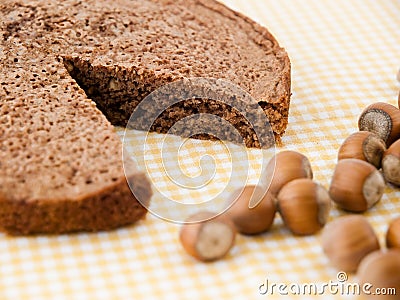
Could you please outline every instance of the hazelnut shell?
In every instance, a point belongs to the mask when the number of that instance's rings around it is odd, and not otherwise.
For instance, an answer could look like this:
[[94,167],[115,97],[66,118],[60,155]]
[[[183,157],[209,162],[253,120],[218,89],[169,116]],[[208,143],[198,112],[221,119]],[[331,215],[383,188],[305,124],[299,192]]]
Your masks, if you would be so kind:
[[[398,99],[398,106],[400,109],[400,92],[399,90]],[[400,80],[399,79],[399,81],[400,81]]]
[[[367,283],[370,288],[364,295],[367,299],[379,299],[392,300],[399,299],[400,289],[400,249],[392,249],[386,252],[380,251],[375,251],[366,256],[361,262],[357,271],[357,276],[359,284],[362,286]],[[380,293],[375,293],[379,287]]]
[[359,264],[364,257],[373,251],[380,249],[379,241],[372,227],[369,223],[366,218],[360,215],[349,215],[347,216],[339,217],[326,225],[322,232],[322,247],[324,252],[330,260],[331,264],[339,270],[347,272],[352,272],[356,271]]
[[295,179],[302,178],[313,178],[313,174],[310,162],[306,156],[296,151],[287,150],[278,153],[270,160],[266,168],[265,175],[267,179],[266,183],[270,181],[269,190],[273,195],[277,195],[280,189],[287,183]]
[[228,201],[228,205],[231,205],[226,212],[227,217],[231,219],[238,232],[245,234],[257,234],[265,232],[269,230],[273,222],[276,211],[272,194],[259,187],[253,185],[249,185],[239,189],[234,192]]
[[[400,92],[399,90],[398,99],[398,106],[400,109]],[[400,80],[399,79],[399,81],[400,81]]]
[[386,149],[386,145],[384,141],[375,134],[371,132],[367,131],[360,131],[352,134],[344,141],[339,149],[338,156],[338,160],[343,159],[350,158],[354,158],[366,161],[372,164],[379,169],[381,165],[382,156]]
[[398,140],[392,144],[385,152],[382,159],[382,170],[386,181],[398,186],[400,185],[400,140]]
[[400,137],[400,110],[396,107],[390,104],[382,102],[377,102],[366,107],[361,114],[359,118],[358,123],[359,130],[364,131],[369,131],[374,133],[378,135],[381,139],[385,141],[387,146],[389,146]]
[[188,254],[201,261],[213,261],[221,258],[227,254],[234,244],[236,232],[234,225],[226,216],[220,215],[215,217],[215,213],[206,211],[202,211],[189,217],[181,228],[179,237],[182,245]]
[[331,200],[328,193],[325,188],[315,182],[311,179],[305,178],[292,180],[282,187],[277,197],[277,204],[278,210],[286,226],[290,229],[292,233],[299,235],[308,235],[313,234],[322,228],[328,220],[331,204]]
[[342,209],[353,212],[364,212],[380,200],[383,194],[385,186],[385,182],[381,173],[372,165],[364,161],[356,159],[343,159],[338,161],[331,182],[329,193],[332,200]]
[[398,217],[396,218],[390,222],[386,235],[386,244],[387,248],[400,248],[400,217]]

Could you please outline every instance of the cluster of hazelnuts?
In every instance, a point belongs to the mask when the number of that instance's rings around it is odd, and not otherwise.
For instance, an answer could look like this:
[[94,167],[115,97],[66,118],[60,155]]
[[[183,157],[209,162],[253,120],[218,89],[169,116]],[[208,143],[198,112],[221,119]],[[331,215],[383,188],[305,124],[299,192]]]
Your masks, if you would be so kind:
[[[339,148],[338,161],[332,180],[330,188],[330,195],[332,199],[340,208],[352,212],[364,212],[378,202],[382,197],[387,182],[395,186],[400,186],[400,109],[387,103],[379,102],[366,107],[359,117],[358,124],[360,131],[349,136]],[[357,272],[357,276],[360,283],[368,283],[381,288],[397,288],[396,295],[383,296],[379,299],[398,299],[400,280],[400,216],[391,221],[386,232],[386,251],[382,250],[378,239],[372,227],[365,217],[361,215],[349,215],[338,218],[327,225],[322,234],[322,249],[336,268],[348,272]],[[374,294],[369,296],[374,299]]]
[[[283,151],[275,155],[268,163],[264,173],[265,181],[270,183],[268,188],[257,185],[248,185],[233,192],[227,200],[225,212],[216,217],[214,212],[200,212],[189,217],[180,232],[180,240],[185,250],[194,257],[202,261],[210,261],[218,259],[225,255],[234,244],[236,232],[247,235],[254,235],[266,232],[271,228],[277,211],[279,212],[285,224],[294,234],[303,235],[313,234],[323,227],[328,218],[331,201],[327,190],[312,180],[313,174],[310,163],[307,157],[295,151]],[[204,222],[195,222],[201,220],[208,220]]]
[[[349,136],[339,148],[338,161],[328,190],[313,180],[313,174],[310,163],[307,157],[295,151],[283,151],[275,155],[267,165],[265,175],[270,185],[268,189],[257,186],[246,186],[234,192],[228,200],[226,212],[216,217],[212,212],[201,212],[190,217],[180,230],[180,241],[189,254],[202,261],[211,261],[223,257],[234,244],[236,232],[248,235],[263,233],[269,230],[273,222],[276,212],[280,214],[285,225],[294,235],[311,235],[322,229],[327,222],[332,202],[345,211],[359,213],[366,211],[381,199],[387,183],[400,187],[400,109],[387,103],[379,102],[366,107],[358,119],[359,131]],[[370,282],[383,287],[400,286],[400,217],[392,221],[387,232],[386,241],[387,251],[378,251],[380,247],[377,237],[368,221],[361,215],[348,215],[336,219],[325,227],[322,234],[322,248],[334,266],[343,271],[350,272],[358,271],[358,276],[362,282]],[[195,222],[206,218],[207,222]]]

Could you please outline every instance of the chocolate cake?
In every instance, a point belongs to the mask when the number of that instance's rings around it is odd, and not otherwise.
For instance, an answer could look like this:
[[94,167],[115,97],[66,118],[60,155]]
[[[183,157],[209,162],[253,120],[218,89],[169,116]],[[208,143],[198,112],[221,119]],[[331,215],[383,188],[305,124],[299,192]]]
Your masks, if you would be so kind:
[[[169,83],[188,78],[202,77],[222,79],[237,85],[256,99],[268,118],[276,139],[283,134],[287,125],[290,94],[290,62],[286,52],[266,29],[240,14],[213,0],[112,0],[68,0],[62,1],[40,0],[3,0],[0,5],[0,140],[0,227],[11,234],[52,233],[105,230],[132,223],[144,216],[146,211],[129,189],[129,184],[141,201],[150,201],[151,187],[145,175],[134,169],[125,177],[121,159],[122,145],[112,125],[125,125],[137,105],[154,90]],[[171,108],[158,119],[151,130],[165,132],[177,121],[188,115],[203,112],[214,114],[225,118],[239,129],[247,146],[260,147],[257,137],[245,125],[239,111],[209,99],[190,99],[183,103]]]

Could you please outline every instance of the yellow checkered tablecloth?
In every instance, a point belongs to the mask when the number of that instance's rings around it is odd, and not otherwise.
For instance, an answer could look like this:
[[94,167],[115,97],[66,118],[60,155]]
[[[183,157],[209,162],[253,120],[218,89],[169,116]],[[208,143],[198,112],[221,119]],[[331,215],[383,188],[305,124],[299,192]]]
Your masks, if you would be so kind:
[[[320,235],[305,237],[293,237],[282,225],[281,219],[277,218],[271,231],[256,237],[238,236],[236,244],[226,259],[206,264],[197,262],[184,252],[178,240],[179,225],[150,215],[134,226],[108,232],[54,236],[14,237],[0,235],[0,299],[239,299],[267,299],[280,297],[276,289],[274,295],[261,295],[258,287],[268,279],[269,283],[303,284],[312,283],[321,284],[337,280],[337,270],[330,266],[320,247]],[[328,188],[336,161],[338,147],[349,134],[357,130],[357,118],[363,108],[370,103],[381,101],[395,104],[400,87],[395,75],[400,65],[400,2],[396,0],[279,0],[224,0],[227,5],[251,17],[268,28],[288,51],[292,64],[292,93],[289,125],[281,147],[276,150],[294,149],[308,156],[312,164],[315,179]],[[155,202],[161,194],[182,201],[193,199],[204,201],[215,196],[226,183],[228,177],[234,177],[235,182],[243,182],[242,172],[233,169],[228,151],[220,144],[189,140],[179,150],[178,164],[181,171],[189,177],[202,176],[213,178],[207,188],[200,191],[185,191],[167,183],[172,179],[165,176],[157,146],[164,138],[160,135],[151,135],[148,142],[154,146],[145,155],[151,159],[146,167],[155,186]],[[388,187],[380,203],[365,214],[373,225],[382,243],[389,220],[400,214],[399,190]],[[259,150],[250,150],[248,155],[251,165],[246,179],[250,182],[259,175],[258,161],[261,154]],[[325,299],[339,299],[340,289],[337,295],[328,291],[319,297]],[[343,213],[333,208],[331,219]],[[145,136],[137,132],[132,134],[136,140]],[[354,282],[355,276],[350,274],[347,282]],[[309,295],[295,297],[309,300]],[[201,161],[207,155],[212,158]],[[288,300],[295,296],[289,293]],[[355,298],[341,295],[340,298]]]

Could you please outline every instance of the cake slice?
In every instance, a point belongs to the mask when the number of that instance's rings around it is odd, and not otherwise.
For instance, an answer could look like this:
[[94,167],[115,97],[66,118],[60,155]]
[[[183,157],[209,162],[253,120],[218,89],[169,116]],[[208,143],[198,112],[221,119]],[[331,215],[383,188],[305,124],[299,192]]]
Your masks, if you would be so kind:
[[[89,0],[85,1],[71,0],[60,1],[42,0],[4,0],[0,5],[0,58],[2,62],[0,71],[0,228],[12,234],[47,233],[106,230],[133,223],[144,216],[151,196],[150,183],[144,174],[131,167],[125,177],[121,156],[122,146],[112,125],[125,125],[135,107],[154,90],[168,83],[195,77],[217,78],[235,84],[254,97],[266,114],[277,139],[283,134],[287,125],[290,94],[290,62],[286,52],[266,29],[240,14],[213,0],[183,0],[175,1],[153,0]],[[260,143],[243,121],[239,111],[213,103],[208,99],[193,99],[180,106],[173,107],[158,119],[152,130],[164,133],[177,121],[188,115],[204,112],[224,117],[239,129],[247,146],[259,147]]]
[[[144,216],[147,210],[141,204],[146,205],[151,196],[151,186],[144,174],[134,169],[134,164],[130,165],[126,179],[123,171],[121,143],[112,126],[98,109],[93,101],[89,100],[63,67],[63,62],[22,45],[7,48],[3,45],[3,59],[7,61],[7,68],[1,67],[0,112],[0,224],[2,229],[12,234],[45,233],[59,233],[75,231],[91,231],[106,230],[133,223]],[[134,195],[139,197],[143,204],[138,202]],[[134,194],[130,190],[128,183],[132,186]]]

